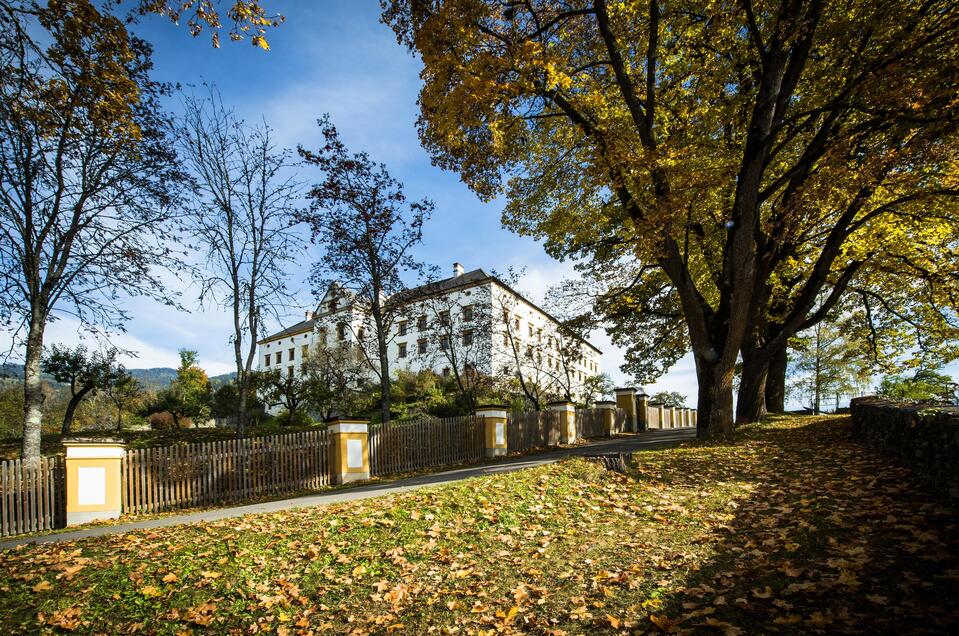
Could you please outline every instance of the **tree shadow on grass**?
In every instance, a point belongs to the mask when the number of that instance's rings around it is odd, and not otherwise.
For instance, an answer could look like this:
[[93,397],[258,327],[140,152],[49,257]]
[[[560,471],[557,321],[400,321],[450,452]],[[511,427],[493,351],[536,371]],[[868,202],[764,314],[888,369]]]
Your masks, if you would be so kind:
[[862,446],[852,436],[848,420],[826,419],[799,426],[756,427],[741,434],[740,442],[696,444],[696,452],[675,452],[659,481],[669,487],[701,488],[720,482],[738,484],[739,494],[725,519],[717,522],[704,540],[714,552],[710,559],[671,584],[654,621],[663,631],[724,631],[728,634],[766,632],[805,633],[957,633],[959,619],[959,507],[927,492],[914,474]]

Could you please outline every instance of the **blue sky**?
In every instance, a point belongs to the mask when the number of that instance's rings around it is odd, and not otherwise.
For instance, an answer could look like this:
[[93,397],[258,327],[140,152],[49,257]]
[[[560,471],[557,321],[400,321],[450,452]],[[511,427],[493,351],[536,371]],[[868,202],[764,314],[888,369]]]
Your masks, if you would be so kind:
[[[327,2],[299,0],[271,0],[287,22],[269,34],[271,50],[265,53],[246,42],[231,43],[224,36],[222,48],[213,50],[207,33],[192,39],[183,27],[177,27],[158,18],[147,19],[134,30],[154,45],[155,78],[187,85],[215,84],[226,103],[248,120],[265,119],[274,130],[277,144],[293,148],[299,143],[309,147],[318,144],[316,118],[327,112],[351,149],[367,151],[405,184],[409,198],[433,198],[437,211],[426,227],[419,257],[448,271],[457,260],[466,267],[504,270],[510,266],[527,269],[520,288],[537,302],[548,286],[573,273],[570,264],[553,261],[536,242],[504,231],[499,222],[503,202],[483,203],[461,183],[457,175],[433,167],[426,152],[420,147],[415,130],[420,64],[396,43],[393,32],[379,22],[378,1]],[[129,301],[133,316],[125,333],[113,337],[118,346],[140,352],[137,359],[126,360],[129,367],[176,366],[178,348],[197,349],[201,363],[213,374],[232,371],[229,317],[217,308],[197,309],[195,301],[196,289],[174,279],[170,287],[182,292],[188,314],[136,299]],[[312,300],[304,282],[311,262],[322,255],[310,249],[290,272],[292,285],[301,291],[291,304],[291,323]],[[657,384],[645,387],[649,390],[667,388],[695,397],[695,377],[688,357]],[[603,332],[591,338],[604,352],[603,365],[619,385],[629,380],[617,369],[622,357]],[[77,341],[77,324],[64,319],[49,327],[47,343]],[[306,167],[301,173],[306,182],[315,178]]]

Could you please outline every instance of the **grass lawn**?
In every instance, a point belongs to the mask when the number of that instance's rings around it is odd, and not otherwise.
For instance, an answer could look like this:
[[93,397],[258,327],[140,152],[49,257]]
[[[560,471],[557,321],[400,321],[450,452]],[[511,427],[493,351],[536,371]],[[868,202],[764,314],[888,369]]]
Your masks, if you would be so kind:
[[795,418],[741,428],[735,440],[641,453],[633,474],[622,476],[578,460],[367,501],[156,530],[48,546],[33,546],[0,554],[0,623],[5,634],[71,630],[82,633],[277,633],[542,634],[676,632],[726,633],[781,632],[956,633],[959,592],[959,508],[923,493],[911,473],[862,448],[851,437],[846,419]]

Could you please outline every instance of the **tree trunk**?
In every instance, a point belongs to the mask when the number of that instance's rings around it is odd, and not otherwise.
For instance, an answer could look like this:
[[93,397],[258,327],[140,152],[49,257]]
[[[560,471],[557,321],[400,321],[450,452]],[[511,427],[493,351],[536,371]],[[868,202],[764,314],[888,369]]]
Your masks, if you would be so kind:
[[698,412],[697,427],[697,437],[701,439],[732,433],[733,429],[733,396],[732,383],[734,371],[734,364],[706,361],[697,356],[696,365],[698,388],[697,408]]
[[21,453],[21,458],[30,465],[38,465],[41,454],[42,410],[45,398],[42,387],[41,376],[41,362],[43,346],[44,321],[33,319],[30,324],[27,340],[24,369],[24,424]]
[[93,387],[85,387],[71,397],[66,409],[62,423],[61,430],[61,435],[69,435],[72,430],[72,425],[75,415],[76,410],[86,395],[91,391]]
[[[237,381],[238,399],[236,427],[237,435],[243,438],[248,419],[247,408],[247,397],[249,381],[248,376],[245,372],[240,376],[238,376]],[[242,381],[239,377],[243,377]]]
[[785,391],[788,360],[788,354],[785,346],[773,353],[770,359],[765,388],[765,398],[767,411],[773,413],[785,413]]
[[741,424],[761,421],[767,413],[767,406],[765,400],[767,378],[769,367],[769,361],[767,356],[761,353],[753,352],[746,352],[744,347],[742,374],[736,404],[736,423]]

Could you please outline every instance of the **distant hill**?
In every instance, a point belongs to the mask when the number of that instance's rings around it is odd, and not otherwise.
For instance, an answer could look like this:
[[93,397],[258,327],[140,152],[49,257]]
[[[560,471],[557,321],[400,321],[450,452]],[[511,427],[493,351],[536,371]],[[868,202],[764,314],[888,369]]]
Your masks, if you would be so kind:
[[[130,374],[142,383],[145,388],[157,390],[166,388],[176,376],[175,368],[159,367],[157,368],[131,368],[127,370]],[[0,379],[19,379],[23,377],[23,365],[9,363],[0,364]],[[233,372],[210,377],[211,384],[216,388],[233,380],[236,372]],[[52,382],[52,378],[44,374],[43,379]]]

